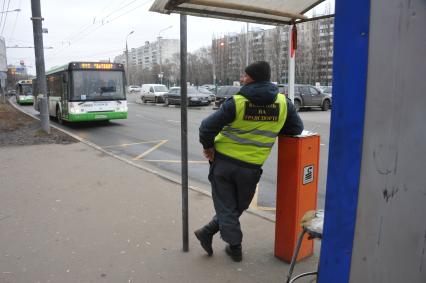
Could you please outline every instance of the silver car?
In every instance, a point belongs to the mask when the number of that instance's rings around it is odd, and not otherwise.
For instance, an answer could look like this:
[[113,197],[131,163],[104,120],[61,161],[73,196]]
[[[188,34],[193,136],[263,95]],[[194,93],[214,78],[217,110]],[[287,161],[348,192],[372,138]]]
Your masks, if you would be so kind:
[[160,103],[164,102],[164,94],[168,93],[168,89],[165,85],[159,84],[144,84],[142,85],[141,98],[142,102],[145,103],[148,101],[151,101],[156,103]]

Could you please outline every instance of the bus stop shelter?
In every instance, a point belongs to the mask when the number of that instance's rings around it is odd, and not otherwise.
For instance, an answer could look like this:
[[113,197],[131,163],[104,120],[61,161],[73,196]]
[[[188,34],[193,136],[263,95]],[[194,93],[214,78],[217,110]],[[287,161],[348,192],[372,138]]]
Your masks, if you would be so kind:
[[[356,1],[336,0],[335,11],[333,74],[333,107],[331,119],[329,158],[325,210],[325,216],[318,282],[323,283],[364,282],[426,282],[426,229],[424,218],[426,214],[426,179],[424,173],[426,158],[426,132],[424,128],[426,97],[424,93],[424,75],[426,71],[426,32],[426,2],[422,0],[362,0]],[[303,14],[323,1],[311,0],[275,0],[262,1],[248,0],[243,2],[235,0],[214,1],[210,0],[156,0],[150,10],[168,14],[181,13],[181,52],[182,100],[182,160],[183,186],[185,186],[186,122],[186,29],[186,15],[198,16],[276,25],[291,24],[308,20]]]

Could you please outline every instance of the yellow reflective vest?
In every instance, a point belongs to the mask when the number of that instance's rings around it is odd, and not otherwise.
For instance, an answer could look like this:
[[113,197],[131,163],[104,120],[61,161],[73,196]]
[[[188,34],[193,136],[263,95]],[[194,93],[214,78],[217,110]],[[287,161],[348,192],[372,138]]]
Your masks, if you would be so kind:
[[279,93],[276,98],[275,102],[269,105],[255,105],[243,96],[238,94],[233,97],[235,101],[236,111],[236,118],[232,123],[224,127],[220,133],[215,137],[215,150],[224,155],[249,163],[257,165],[263,165],[269,155],[275,141],[286,120],[287,114],[287,105],[285,96]]

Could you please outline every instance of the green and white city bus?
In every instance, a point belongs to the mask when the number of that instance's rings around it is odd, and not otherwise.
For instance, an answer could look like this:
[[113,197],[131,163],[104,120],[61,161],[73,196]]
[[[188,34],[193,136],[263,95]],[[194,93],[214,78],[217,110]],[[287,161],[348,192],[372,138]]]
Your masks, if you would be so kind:
[[[47,93],[49,104],[49,115],[56,118],[61,123],[64,121],[72,122],[87,121],[95,121],[117,119],[126,119],[128,114],[128,110],[125,92],[125,82],[124,68],[122,64],[112,63],[80,62],[71,62],[70,64],[55,68],[46,72],[47,86]],[[34,107],[39,111],[38,102]]]
[[31,80],[21,80],[16,83],[16,102],[19,104],[33,104],[34,100],[32,82]]

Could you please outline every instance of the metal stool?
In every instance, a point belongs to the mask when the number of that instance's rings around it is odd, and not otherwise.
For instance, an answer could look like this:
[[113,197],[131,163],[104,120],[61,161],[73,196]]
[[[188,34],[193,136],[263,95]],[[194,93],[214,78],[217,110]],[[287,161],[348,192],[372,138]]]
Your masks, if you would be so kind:
[[308,239],[322,239],[323,224],[324,216],[324,210],[318,210],[316,211],[308,211],[303,217],[301,223],[302,227],[302,231],[299,236],[298,240],[297,245],[293,254],[287,279],[286,283],[292,283],[301,278],[307,276],[313,275],[317,275],[318,271],[307,272],[298,275],[291,279],[296,260],[302,243],[303,238],[306,233],[308,234]]

